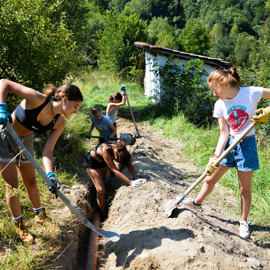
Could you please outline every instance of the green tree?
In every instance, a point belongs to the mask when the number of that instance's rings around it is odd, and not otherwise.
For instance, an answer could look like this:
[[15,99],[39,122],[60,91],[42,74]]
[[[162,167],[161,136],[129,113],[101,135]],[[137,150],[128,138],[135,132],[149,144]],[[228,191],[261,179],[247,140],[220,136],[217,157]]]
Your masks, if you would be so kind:
[[127,2],[129,2],[129,0],[113,0],[111,1],[110,1],[109,5],[110,9],[115,9],[118,14],[120,14],[124,9]]
[[135,67],[136,60],[140,50],[133,45],[135,41],[146,41],[146,22],[140,19],[138,15],[134,14],[128,16],[122,15],[116,17],[114,13],[107,11],[105,18],[105,25],[104,30],[99,33],[99,38],[101,38],[97,41],[98,55],[98,63],[101,69],[110,71],[118,73],[120,75],[128,75]]
[[192,19],[188,20],[185,27],[182,32],[180,36],[180,41],[182,45],[184,50],[187,52],[198,54],[207,55],[208,51],[210,47],[210,36],[207,29],[203,24],[203,22],[199,19]]
[[125,15],[133,14],[135,13],[139,15],[143,20],[147,20],[151,18],[151,0],[132,0],[126,4],[123,13]]
[[60,8],[61,1],[56,1],[53,5],[44,0],[2,0],[0,8],[0,78],[8,78],[23,83],[36,89],[41,89],[46,83],[60,84],[70,75],[75,74],[78,64],[82,61],[82,56],[78,50],[72,32],[66,28],[65,15],[57,22],[52,23],[51,19],[52,15]]
[[154,44],[173,49],[178,49],[175,39],[175,30],[169,23],[167,18],[163,18],[159,17],[159,18],[154,17],[151,21],[149,25],[147,31],[150,44]]
[[[65,22],[67,29],[71,30],[78,46],[80,47],[80,49],[86,50],[87,45],[87,41],[89,37],[89,33],[87,27],[87,20],[89,16],[90,6],[94,5],[93,1],[89,2],[86,0],[63,0],[59,1],[58,8],[51,14],[51,23],[57,23],[65,16]],[[52,5],[58,1],[52,0],[47,0],[47,3],[51,3],[49,4]]]
[[242,34],[238,34],[235,44],[234,49],[234,55],[235,61],[234,59],[234,64],[238,66],[246,66],[247,62],[248,62],[249,54],[251,49],[250,44],[250,36],[244,33],[240,33]]

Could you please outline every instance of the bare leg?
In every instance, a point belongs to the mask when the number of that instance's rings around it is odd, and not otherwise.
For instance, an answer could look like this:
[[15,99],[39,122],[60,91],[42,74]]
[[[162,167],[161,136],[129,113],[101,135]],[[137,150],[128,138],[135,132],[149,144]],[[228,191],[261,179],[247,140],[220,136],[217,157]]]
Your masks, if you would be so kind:
[[229,167],[227,167],[220,165],[218,170],[213,174],[211,176],[207,176],[205,179],[205,181],[199,193],[195,199],[194,202],[199,205],[203,202],[206,197],[211,193],[214,188],[215,185],[219,180],[229,169]]
[[28,195],[31,202],[34,208],[38,208],[41,206],[40,197],[39,191],[37,187],[35,175],[35,171],[34,166],[30,163],[21,163],[19,167],[18,168],[24,184]]
[[[20,204],[19,200],[18,193],[16,195],[16,189],[18,189],[18,177],[17,173],[16,164],[14,163],[10,163],[6,169],[2,172],[2,176],[7,186],[6,191],[6,198],[7,204],[13,217],[19,217],[21,214]],[[8,163],[0,163],[0,169],[2,170],[7,164]]]
[[246,221],[249,213],[251,202],[251,182],[253,174],[253,171],[247,172],[241,171],[237,171],[238,175],[239,187],[241,194],[241,220]]
[[102,172],[100,169],[88,169],[88,168],[86,169],[89,176],[93,182],[97,191],[97,202],[99,206],[102,213],[106,212],[105,211],[105,186],[103,181]]

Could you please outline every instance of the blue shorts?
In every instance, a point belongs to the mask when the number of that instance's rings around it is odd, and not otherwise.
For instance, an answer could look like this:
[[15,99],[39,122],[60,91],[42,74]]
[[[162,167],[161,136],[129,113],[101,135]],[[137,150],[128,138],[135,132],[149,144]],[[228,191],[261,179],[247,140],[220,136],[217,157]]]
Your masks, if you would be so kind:
[[[257,146],[255,136],[254,134],[253,136],[247,137],[242,140],[236,146],[220,163],[221,165],[232,168],[233,167],[240,171],[253,171],[259,169],[259,162],[257,150]],[[234,138],[230,137],[228,142],[225,148],[226,150],[233,142]]]

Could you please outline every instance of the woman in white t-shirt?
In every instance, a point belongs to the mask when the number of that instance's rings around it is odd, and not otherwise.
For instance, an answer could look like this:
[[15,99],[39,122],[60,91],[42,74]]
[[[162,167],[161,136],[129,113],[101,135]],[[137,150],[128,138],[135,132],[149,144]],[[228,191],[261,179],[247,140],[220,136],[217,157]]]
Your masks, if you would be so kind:
[[[195,208],[199,207],[204,200],[212,191],[215,185],[224,174],[231,168],[235,167],[237,170],[240,192],[241,192],[241,213],[240,228],[239,235],[244,238],[249,238],[250,232],[247,219],[251,203],[251,183],[253,171],[259,169],[259,163],[255,135],[255,128],[251,130],[235,148],[230,152],[228,156],[221,161],[219,167],[215,167],[214,163],[224,150],[230,146],[235,138],[241,135],[250,124],[252,120],[259,122],[266,122],[270,115],[270,108],[260,109],[256,111],[257,105],[261,98],[270,98],[270,89],[266,89],[262,87],[240,87],[240,78],[236,68],[231,68],[227,70],[216,70],[211,73],[208,80],[209,87],[213,90],[213,95],[219,98],[215,104],[213,117],[218,118],[220,132],[220,136],[214,154],[210,159],[206,169],[209,175],[206,179],[199,193],[195,199],[185,201]],[[252,117],[257,111],[260,115]]]

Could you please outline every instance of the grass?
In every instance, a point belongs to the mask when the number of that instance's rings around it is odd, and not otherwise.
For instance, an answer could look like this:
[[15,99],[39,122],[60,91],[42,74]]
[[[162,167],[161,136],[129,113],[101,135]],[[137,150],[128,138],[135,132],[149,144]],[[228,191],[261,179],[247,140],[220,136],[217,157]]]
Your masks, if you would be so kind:
[[[55,170],[59,180],[66,185],[71,186],[82,181],[81,176],[84,172],[82,161],[89,148],[94,147],[94,142],[84,139],[90,126],[90,110],[93,105],[99,105],[104,109],[106,108],[108,96],[119,90],[121,85],[125,83],[131,106],[136,118],[155,129],[162,131],[164,136],[168,138],[178,138],[179,142],[184,145],[182,154],[189,158],[203,171],[208,161],[209,155],[214,151],[219,134],[217,127],[210,129],[194,127],[182,114],[172,117],[164,116],[151,101],[145,97],[142,87],[135,83],[124,81],[113,75],[95,71],[88,74],[82,75],[80,79],[74,83],[80,87],[84,96],[84,102],[79,110],[78,114],[66,120],[66,126],[63,134],[59,139],[54,150],[55,162]],[[30,230],[36,237],[39,250],[35,252],[31,248],[25,247],[21,244],[17,235],[5,201],[5,194],[4,181],[0,177],[0,207],[1,211],[0,230],[0,269],[47,269],[46,265],[50,264],[61,252],[62,239],[65,235],[65,227],[59,227],[60,218],[53,215],[53,210],[62,209],[63,203],[59,200],[54,200],[41,177],[36,173],[42,203],[48,211],[53,221],[46,227],[35,227],[33,220],[34,216],[32,208],[23,185],[20,180],[20,198],[23,217]],[[269,148],[263,149],[259,148],[259,152],[261,169],[255,172],[253,180],[253,201],[249,219],[254,223],[266,226],[270,225],[269,215],[270,211],[270,193]],[[236,173],[232,169],[219,183],[233,190],[235,196],[239,200],[239,193]],[[35,152],[37,160],[42,167],[41,153],[47,136],[39,136],[35,142]],[[69,140],[64,139],[67,132],[75,135]],[[98,135],[96,130],[94,134]]]
[[[169,138],[177,138],[184,146],[182,150],[184,155],[191,159],[200,168],[202,173],[208,162],[209,156],[214,152],[219,135],[218,127],[216,126],[211,129],[207,128],[198,128],[186,120],[185,116],[182,113],[172,118],[163,116],[153,119],[147,119],[146,122],[152,124],[154,128],[163,131],[163,135]],[[269,226],[270,224],[270,215],[269,217],[270,209],[270,182],[269,159],[269,148],[261,147],[258,144],[258,150],[260,162],[260,169],[254,172],[252,187],[252,194],[253,200],[249,216],[249,220],[253,223]],[[231,169],[220,181],[220,184],[233,190],[234,194],[238,201],[240,201],[240,194],[238,185],[238,181],[235,169]],[[239,213],[240,211],[240,203],[239,206],[235,211]]]
[[[99,105],[104,109],[106,108],[108,96],[113,93],[120,90],[120,85],[125,84],[127,88],[127,92],[130,98],[131,106],[135,106],[141,110],[151,102],[143,96],[143,89],[134,83],[122,81],[117,77],[110,74],[101,73],[95,71],[88,74],[82,75],[80,79],[73,84],[78,85],[83,93],[84,101],[77,114],[72,116],[66,120],[66,126],[63,135],[59,138],[54,151],[54,165],[56,174],[59,180],[65,185],[71,186],[79,183],[83,181],[81,176],[85,171],[82,164],[83,159],[88,150],[94,146],[95,141],[86,139],[85,136],[90,128],[90,113],[92,105]],[[50,264],[59,254],[63,245],[62,238],[66,236],[65,227],[59,227],[59,222],[63,220],[54,214],[53,210],[61,209],[65,206],[61,200],[56,200],[48,190],[42,178],[36,172],[37,181],[40,193],[42,204],[46,209],[53,221],[46,226],[36,226],[33,220],[34,216],[33,210],[21,180],[19,178],[20,200],[23,219],[30,231],[36,238],[36,244],[38,251],[33,252],[32,248],[23,246],[15,230],[5,199],[5,191],[4,180],[0,177],[0,183],[2,187],[0,190],[0,207],[1,211],[0,230],[0,269],[48,269]],[[35,138],[35,153],[37,162],[43,167],[41,154],[46,140],[46,135],[41,135]],[[69,133],[73,135],[71,139],[65,139],[65,135]],[[93,135],[98,135],[96,130]],[[67,221],[71,218],[67,216]]]

